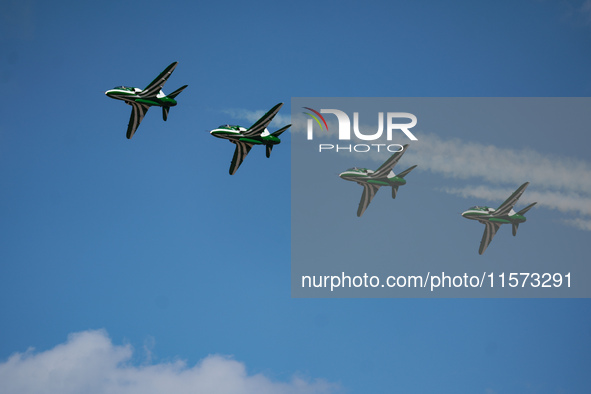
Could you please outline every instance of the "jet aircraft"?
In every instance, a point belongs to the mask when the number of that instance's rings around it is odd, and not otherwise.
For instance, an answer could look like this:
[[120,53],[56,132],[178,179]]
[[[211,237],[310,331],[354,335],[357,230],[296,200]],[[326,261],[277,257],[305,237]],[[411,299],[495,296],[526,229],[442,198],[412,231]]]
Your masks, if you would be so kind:
[[357,216],[361,217],[375,195],[381,186],[392,186],[392,198],[395,198],[399,187],[406,184],[404,177],[416,167],[415,165],[402,172],[397,175],[393,172],[393,168],[402,156],[409,144],[403,145],[403,150],[395,153],[387,160],[375,171],[364,168],[352,167],[338,175],[343,179],[356,182],[364,188],[362,196],[358,207]]
[[158,106],[162,107],[162,113],[164,121],[166,121],[170,107],[178,105],[175,99],[188,85],[185,85],[166,96],[162,91],[164,85],[176,67],[179,62],[173,62],[155,79],[143,90],[135,87],[118,86],[105,92],[106,95],[115,99],[122,100],[127,104],[132,106],[132,111],[127,130],[127,138],[131,139],[148,110],[152,106]]
[[229,171],[230,175],[235,174],[241,164],[251,149],[255,145],[265,145],[266,149],[266,157],[269,159],[273,146],[281,142],[278,137],[292,125],[290,124],[272,133],[266,129],[274,117],[279,111],[283,104],[282,102],[276,105],[248,129],[235,125],[222,125],[217,128],[210,131],[213,136],[220,138],[227,139],[236,146]]
[[477,220],[485,225],[485,230],[480,244],[479,253],[482,255],[492,240],[501,225],[507,223],[512,224],[512,230],[513,236],[516,236],[519,224],[525,222],[526,218],[523,215],[537,203],[535,202],[516,213],[513,209],[514,206],[529,184],[529,181],[522,185],[504,202],[496,209],[485,206],[474,206],[462,213],[462,216],[468,219]]

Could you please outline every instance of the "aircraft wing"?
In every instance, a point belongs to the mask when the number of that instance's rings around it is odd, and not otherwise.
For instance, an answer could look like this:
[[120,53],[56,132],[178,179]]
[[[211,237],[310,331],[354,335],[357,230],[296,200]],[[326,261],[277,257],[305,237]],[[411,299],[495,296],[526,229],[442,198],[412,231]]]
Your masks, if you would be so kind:
[[403,145],[403,150],[399,152],[396,152],[377,169],[371,176],[374,177],[383,177],[387,176],[400,159],[406,150],[409,144]]
[[240,166],[244,159],[252,148],[253,144],[246,143],[238,141],[235,141],[236,146],[229,171],[230,175],[234,175]]
[[178,64],[178,62],[173,62],[141,92],[138,95],[142,97],[156,96],[160,91]]
[[136,131],[139,125],[143,119],[149,108],[149,106],[147,105],[133,102],[129,102],[132,107],[132,111],[128,126],[127,133],[127,139],[131,139]]
[[364,188],[362,196],[358,207],[357,216],[361,217],[379,189],[380,186],[372,184],[363,183],[361,184]]
[[485,230],[480,244],[479,253],[481,256],[487,248],[490,243],[498,230],[501,224],[493,222],[485,221],[484,220]]
[[249,137],[256,136],[260,135],[271,122],[274,117],[279,111],[283,104],[284,103],[279,103],[270,110],[246,131],[243,134],[244,136]]
[[504,216],[508,214],[514,206],[525,190],[529,184],[529,182],[527,182],[522,185],[504,202],[495,211],[492,215],[496,217],[497,216]]

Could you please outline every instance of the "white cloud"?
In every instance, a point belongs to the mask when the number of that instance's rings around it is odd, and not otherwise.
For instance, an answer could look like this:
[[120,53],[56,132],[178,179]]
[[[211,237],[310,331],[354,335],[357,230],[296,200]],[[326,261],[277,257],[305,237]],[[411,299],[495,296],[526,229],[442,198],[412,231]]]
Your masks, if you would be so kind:
[[564,219],[563,222],[564,223],[568,225],[582,230],[591,231],[591,219],[587,220],[579,218],[575,218],[577,219]]
[[[221,112],[235,119],[241,119],[247,121],[251,123],[245,127],[248,127],[253,124],[263,116],[268,110],[253,111],[242,109],[226,109]],[[286,125],[291,123],[291,119],[290,115],[283,115],[278,113],[270,124],[275,127],[282,127]]]
[[542,154],[530,149],[522,149],[500,148],[495,146],[463,141],[455,139],[449,140],[444,140],[433,134],[421,135],[420,141],[411,145],[405,159],[420,162],[420,168],[452,177],[464,179],[476,177],[483,181],[495,183],[508,183],[516,185],[529,181],[539,187],[547,189],[562,190],[566,192],[579,192],[591,194],[591,164],[585,161],[558,156],[550,153]]
[[312,381],[294,376],[289,382],[276,382],[261,374],[248,375],[244,364],[225,356],[211,355],[202,360],[196,366],[189,366],[183,361],[137,366],[129,364],[134,351],[130,345],[117,346],[112,344],[104,330],[79,332],[69,335],[67,342],[44,352],[36,353],[31,348],[24,353],[15,353],[5,362],[0,364],[0,392],[7,394],[42,394],[46,393],[75,394],[83,393],[92,394],[160,394],[164,393],[251,394],[309,394],[332,393],[338,391],[338,386],[319,379]]

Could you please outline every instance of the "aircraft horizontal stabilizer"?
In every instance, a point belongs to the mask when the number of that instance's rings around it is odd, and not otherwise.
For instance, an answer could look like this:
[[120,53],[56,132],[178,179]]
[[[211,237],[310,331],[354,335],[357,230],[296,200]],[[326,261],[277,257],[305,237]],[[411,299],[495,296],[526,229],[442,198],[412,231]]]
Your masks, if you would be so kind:
[[166,96],[173,99],[181,93],[188,85],[185,85],[180,88],[169,94]]
[[163,106],[162,108],[163,120],[166,121],[167,119],[170,108],[171,107],[167,107]]
[[536,201],[525,208],[521,210],[516,214],[521,215],[523,216],[527,211],[528,211],[535,205],[538,203]]
[[519,224],[520,223],[513,223],[512,226],[512,232],[513,236],[516,236]]
[[278,137],[285,131],[290,127],[291,127],[291,123],[290,125],[285,126],[282,128],[276,131],[271,134],[272,135],[276,137]]
[[413,169],[417,167],[417,165],[415,165],[396,175],[397,176],[401,178],[403,178],[410,173]]
[[395,199],[397,194],[398,188],[398,186],[392,186],[392,198]]
[[269,144],[267,145],[266,146],[266,157],[268,158],[270,157],[273,146],[274,145]]

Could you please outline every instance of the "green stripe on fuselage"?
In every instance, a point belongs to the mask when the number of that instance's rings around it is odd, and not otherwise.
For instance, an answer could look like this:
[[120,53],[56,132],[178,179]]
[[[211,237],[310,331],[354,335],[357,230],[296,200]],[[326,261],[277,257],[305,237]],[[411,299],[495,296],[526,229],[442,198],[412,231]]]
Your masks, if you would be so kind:
[[144,99],[140,98],[139,98],[135,100],[136,103],[140,103],[145,104],[152,106],[159,106],[160,104],[160,103],[153,100]]
[[369,179],[366,183],[374,184],[382,186],[401,185],[405,185],[406,184],[406,180],[402,178],[396,177],[391,177],[393,178],[389,178],[383,179],[385,178],[377,179]]
[[388,181],[391,183],[395,183],[400,185],[404,185],[406,184],[406,180],[403,178],[402,178],[395,176],[396,177],[388,178]]
[[268,135],[269,136],[247,137],[243,137],[239,138],[239,141],[247,143],[256,144],[278,144],[281,142],[280,139],[274,136]]
[[176,106],[177,104],[176,100],[165,97],[159,98],[153,97],[149,99],[143,98],[139,98],[135,100],[135,102],[152,106]]
[[385,181],[377,180],[376,180],[371,179],[367,181],[367,183],[372,184],[380,185],[382,186],[386,185],[390,185],[390,183]]
[[263,144],[263,141],[257,139],[247,138],[243,138],[245,137],[241,138],[240,137],[239,141],[242,142],[254,144]]
[[487,220],[491,222],[502,223],[511,223],[511,220],[510,220],[499,218],[492,217]]

